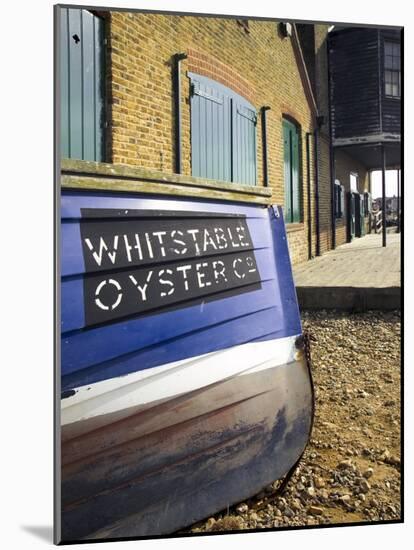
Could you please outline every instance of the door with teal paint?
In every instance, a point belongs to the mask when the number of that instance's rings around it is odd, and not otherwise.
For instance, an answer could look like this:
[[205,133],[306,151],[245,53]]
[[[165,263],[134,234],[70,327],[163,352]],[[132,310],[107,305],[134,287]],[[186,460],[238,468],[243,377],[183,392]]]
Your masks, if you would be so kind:
[[347,238],[348,242],[351,242],[355,236],[356,223],[355,212],[355,197],[353,192],[348,192],[347,195]]

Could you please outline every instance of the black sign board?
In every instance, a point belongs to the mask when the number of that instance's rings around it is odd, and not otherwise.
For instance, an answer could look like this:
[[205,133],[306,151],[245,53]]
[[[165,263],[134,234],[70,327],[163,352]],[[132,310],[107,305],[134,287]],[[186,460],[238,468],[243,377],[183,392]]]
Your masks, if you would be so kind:
[[198,213],[94,209],[82,211],[81,235],[85,267],[84,287],[85,325],[92,325],[173,305],[185,305],[201,298],[219,298],[224,291],[243,292],[247,288],[261,283],[250,233],[244,216],[227,216],[222,214]]

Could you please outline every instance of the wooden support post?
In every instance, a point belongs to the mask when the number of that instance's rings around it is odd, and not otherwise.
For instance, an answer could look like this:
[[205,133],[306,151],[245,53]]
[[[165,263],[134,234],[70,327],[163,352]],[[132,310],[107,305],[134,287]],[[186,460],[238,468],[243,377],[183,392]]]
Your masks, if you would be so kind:
[[386,227],[387,229],[386,220],[386,187],[385,183],[386,165],[385,150],[385,146],[382,142],[381,146],[382,160],[382,246],[386,248]]
[[397,231],[399,234],[401,229],[400,224],[401,221],[400,216],[400,169],[398,169],[397,172]]

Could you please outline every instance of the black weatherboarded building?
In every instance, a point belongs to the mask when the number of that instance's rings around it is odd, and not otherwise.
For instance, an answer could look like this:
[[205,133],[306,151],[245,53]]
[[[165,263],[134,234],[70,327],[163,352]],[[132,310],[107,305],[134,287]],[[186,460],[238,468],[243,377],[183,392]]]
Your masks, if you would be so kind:
[[[351,28],[335,28],[329,35],[328,45],[330,74],[329,78],[332,142],[334,153],[340,149],[345,151],[364,165],[370,171],[383,169],[383,194],[385,195],[384,174],[387,169],[401,169],[401,100],[402,90],[401,67],[401,53],[402,29]],[[385,223],[383,241],[385,245]]]

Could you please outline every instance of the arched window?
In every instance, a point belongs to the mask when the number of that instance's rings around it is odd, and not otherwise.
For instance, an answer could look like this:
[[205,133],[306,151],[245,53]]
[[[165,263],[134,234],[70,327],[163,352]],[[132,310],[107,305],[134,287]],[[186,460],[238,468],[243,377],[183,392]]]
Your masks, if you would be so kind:
[[290,120],[283,118],[284,163],[284,174],[285,204],[284,215],[286,223],[302,222],[302,211],[301,204],[302,198],[300,160],[300,143],[298,127]]
[[206,77],[189,73],[191,81],[191,135],[192,175],[244,184],[255,185],[257,179],[256,156],[256,132],[257,118],[255,108],[245,99],[225,86]]

